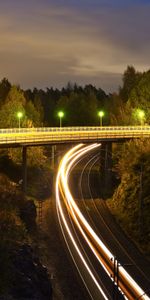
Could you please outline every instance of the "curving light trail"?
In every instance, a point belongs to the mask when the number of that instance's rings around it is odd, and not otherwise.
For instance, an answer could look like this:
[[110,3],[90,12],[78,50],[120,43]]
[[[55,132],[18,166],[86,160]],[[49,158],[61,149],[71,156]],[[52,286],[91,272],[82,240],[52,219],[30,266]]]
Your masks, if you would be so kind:
[[[80,274],[93,300],[94,299],[111,299],[109,293],[103,288],[99,278],[81,248],[70,225],[70,218],[80,234],[85,243],[109,276],[111,277],[113,271],[115,259],[114,255],[110,251],[104,244],[87,221],[77,205],[70,192],[68,183],[70,171],[71,169],[82,156],[100,146],[100,144],[93,144],[89,146],[83,146],[83,144],[79,144],[66,153],[61,162],[59,168],[56,180],[56,204],[58,217],[62,232],[70,252]],[[133,300],[137,299],[146,300],[150,299],[139,286],[130,275],[126,271],[123,266],[119,266],[119,279],[118,284],[119,288],[124,295],[126,299],[130,299]],[[86,275],[85,277],[82,267],[83,266],[86,271]],[[89,283],[89,282],[92,282],[92,290]],[[86,281],[88,276],[88,283]],[[94,295],[93,292],[94,289]]]

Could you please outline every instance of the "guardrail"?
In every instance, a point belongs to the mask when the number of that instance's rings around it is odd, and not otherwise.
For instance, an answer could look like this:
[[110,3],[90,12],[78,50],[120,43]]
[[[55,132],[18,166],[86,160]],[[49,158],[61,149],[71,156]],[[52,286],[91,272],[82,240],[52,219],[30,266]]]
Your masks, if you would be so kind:
[[31,128],[18,128],[0,129],[0,145],[13,145],[19,146],[26,143],[30,145],[35,144],[57,143],[62,142],[78,142],[84,141],[84,142],[88,141],[89,142],[105,140],[109,139],[113,140],[118,139],[145,138],[150,137],[150,126],[118,126],[114,127],[57,127],[53,127]]
[[99,131],[103,132],[108,131],[124,131],[128,130],[133,131],[137,130],[140,131],[150,131],[150,126],[104,126],[100,127],[86,126],[82,126],[78,127],[51,127],[27,128],[8,128],[0,129],[0,134],[3,133],[16,133],[39,132],[54,132],[79,131]]

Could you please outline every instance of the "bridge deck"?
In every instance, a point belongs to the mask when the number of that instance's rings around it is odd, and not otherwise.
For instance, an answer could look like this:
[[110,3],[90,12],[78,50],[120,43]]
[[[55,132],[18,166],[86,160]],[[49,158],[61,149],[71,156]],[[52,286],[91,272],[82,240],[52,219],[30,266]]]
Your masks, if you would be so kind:
[[36,128],[24,128],[0,129],[0,147],[6,146],[9,147],[16,147],[24,145],[39,145],[63,143],[82,142],[87,142],[114,141],[137,138],[150,138],[150,126],[118,126],[116,127],[62,127],[60,128],[56,127],[48,128],[50,127]]

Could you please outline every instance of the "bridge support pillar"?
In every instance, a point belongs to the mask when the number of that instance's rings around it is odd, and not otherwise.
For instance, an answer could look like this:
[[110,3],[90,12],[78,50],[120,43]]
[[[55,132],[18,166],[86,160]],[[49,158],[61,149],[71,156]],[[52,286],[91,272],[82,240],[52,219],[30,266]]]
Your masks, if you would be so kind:
[[111,195],[112,189],[112,142],[102,142],[101,150],[100,155],[100,185],[101,189],[100,194],[103,198],[107,198]]
[[56,145],[52,145],[51,148],[51,161],[52,169],[56,168],[55,167],[55,163],[56,149]]
[[22,187],[23,189],[23,193],[26,194],[27,184],[27,147],[25,146],[23,146],[22,153],[22,158],[23,164],[22,162],[23,168],[23,183]]

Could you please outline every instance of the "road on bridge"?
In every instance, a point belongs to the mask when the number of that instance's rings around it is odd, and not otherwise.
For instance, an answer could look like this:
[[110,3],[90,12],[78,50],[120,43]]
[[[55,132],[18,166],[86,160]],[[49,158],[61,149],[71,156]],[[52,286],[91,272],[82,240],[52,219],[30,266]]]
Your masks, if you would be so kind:
[[121,141],[129,139],[138,138],[150,138],[150,126],[118,126],[96,127],[84,127],[63,127],[59,128],[55,127],[31,128],[19,128],[0,129],[0,146],[7,147],[16,147],[38,145],[52,144],[80,142],[84,142],[107,141]]

